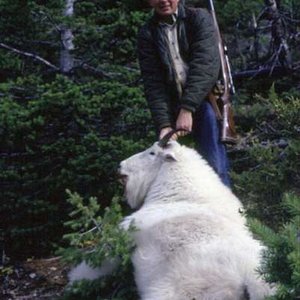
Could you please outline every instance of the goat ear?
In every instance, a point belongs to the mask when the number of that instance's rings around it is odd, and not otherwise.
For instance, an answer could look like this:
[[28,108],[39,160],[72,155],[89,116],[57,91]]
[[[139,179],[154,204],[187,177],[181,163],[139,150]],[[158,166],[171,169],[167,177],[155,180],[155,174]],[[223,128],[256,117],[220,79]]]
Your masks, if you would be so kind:
[[177,161],[176,157],[174,152],[169,151],[165,153],[164,158],[166,161]]

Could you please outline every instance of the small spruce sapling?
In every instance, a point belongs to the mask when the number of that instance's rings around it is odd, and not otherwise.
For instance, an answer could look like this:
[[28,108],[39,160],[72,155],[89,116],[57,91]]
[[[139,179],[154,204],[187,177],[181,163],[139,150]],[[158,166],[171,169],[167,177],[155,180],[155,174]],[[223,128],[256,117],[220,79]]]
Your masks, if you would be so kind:
[[73,231],[64,235],[64,239],[68,241],[69,247],[63,249],[59,249],[58,252],[66,262],[77,264],[84,260],[93,267],[99,267],[103,261],[113,258],[119,258],[120,264],[116,271],[110,276],[93,281],[84,280],[76,282],[67,288],[63,299],[110,299],[119,300],[132,299],[136,298],[132,275],[130,258],[133,247],[133,241],[128,232],[121,229],[119,224],[123,217],[121,208],[118,197],[114,197],[110,207],[106,207],[101,216],[101,208],[96,197],[90,197],[86,202],[79,194],[71,192],[67,190],[68,197],[67,201],[75,208],[70,214],[71,220],[64,224]]
[[283,205],[288,211],[290,215],[290,220],[277,232],[265,226],[258,221],[252,221],[250,225],[254,233],[258,235],[264,242],[268,248],[264,251],[263,258],[263,262],[260,271],[268,282],[276,284],[277,290],[277,294],[267,299],[276,300],[283,300],[300,299],[300,197],[293,193],[288,193],[284,195],[283,201]]

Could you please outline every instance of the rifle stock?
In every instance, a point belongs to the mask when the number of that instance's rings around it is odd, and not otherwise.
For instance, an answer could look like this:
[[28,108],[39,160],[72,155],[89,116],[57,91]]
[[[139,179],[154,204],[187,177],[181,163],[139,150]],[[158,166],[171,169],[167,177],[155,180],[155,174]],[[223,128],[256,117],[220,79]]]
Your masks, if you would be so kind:
[[231,94],[234,94],[234,87],[231,74],[230,66],[227,54],[227,49],[223,42],[217,21],[213,3],[213,0],[209,0],[209,9],[213,19],[213,21],[216,31],[218,42],[218,47],[221,63],[221,78],[212,91],[209,93],[208,98],[212,105],[215,111],[218,120],[222,121],[221,141],[225,143],[237,143],[238,138],[236,133],[232,107],[230,102],[230,98]]
[[237,132],[236,134],[234,119],[233,110],[230,103],[226,103],[228,104],[224,104],[223,108],[223,112],[222,129],[221,138],[222,142],[226,143],[233,144],[237,143]]

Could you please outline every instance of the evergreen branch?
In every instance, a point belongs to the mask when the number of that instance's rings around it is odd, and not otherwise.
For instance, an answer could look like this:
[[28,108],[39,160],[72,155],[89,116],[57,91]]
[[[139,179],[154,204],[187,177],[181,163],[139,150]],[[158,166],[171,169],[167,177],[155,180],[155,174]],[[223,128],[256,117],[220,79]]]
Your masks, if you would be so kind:
[[102,77],[110,78],[111,79],[114,74],[108,73],[103,70],[89,65],[85,63],[84,63],[80,66],[85,70],[90,71],[95,74],[100,75]]
[[32,58],[37,61],[41,62],[49,67],[57,71],[61,70],[59,68],[48,61],[39,56],[29,52],[23,51],[17,49],[7,45],[3,43],[0,43],[0,47],[11,51],[17,54]]
[[52,17],[52,16],[48,14],[44,11],[42,10],[37,11],[39,12],[34,12],[33,10],[32,14],[34,15],[38,15],[38,14],[42,15],[47,19],[48,19],[58,33],[62,32],[61,31],[61,28],[55,21]]
[[104,70],[98,67],[94,67],[88,64],[86,61],[76,60],[77,64],[76,65],[73,69],[74,70],[78,69],[82,69],[93,74],[102,78],[110,79],[114,79],[115,77],[123,75],[121,73],[113,72],[107,72]]
[[84,233],[80,233],[80,235],[81,237],[89,233],[91,233],[95,231],[95,230],[99,230],[100,231],[98,227],[96,226],[92,228],[87,231],[83,232]]

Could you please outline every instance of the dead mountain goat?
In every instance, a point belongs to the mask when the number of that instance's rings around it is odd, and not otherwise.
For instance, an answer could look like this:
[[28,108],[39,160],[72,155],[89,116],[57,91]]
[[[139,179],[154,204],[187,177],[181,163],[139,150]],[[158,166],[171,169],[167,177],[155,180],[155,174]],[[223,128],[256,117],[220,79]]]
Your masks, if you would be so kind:
[[[218,176],[196,151],[172,141],[164,143],[155,143],[152,147],[121,162],[120,173],[125,186],[125,194],[129,205],[138,210],[124,219],[121,226],[127,230],[132,222],[138,230],[133,232],[136,245],[132,258],[135,271],[135,278],[141,300],[240,300],[244,299],[257,300],[271,294],[271,289],[263,280],[258,277],[256,270],[259,266],[261,252],[263,248],[258,241],[254,239],[245,224],[245,219],[239,212],[242,206],[240,202],[227,187],[223,185]],[[99,271],[89,269],[83,264],[73,270],[70,275],[71,281],[84,277],[93,278],[107,272],[107,267]]]

